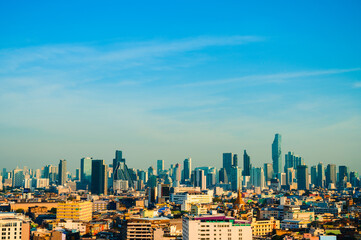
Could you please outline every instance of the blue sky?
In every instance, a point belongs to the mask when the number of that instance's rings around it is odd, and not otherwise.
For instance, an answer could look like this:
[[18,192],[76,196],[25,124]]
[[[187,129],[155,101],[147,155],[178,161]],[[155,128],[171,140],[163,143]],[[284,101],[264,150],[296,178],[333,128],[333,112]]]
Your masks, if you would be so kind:
[[222,152],[242,153],[246,148],[255,166],[271,161],[271,144],[276,131],[283,135],[283,154],[290,150],[304,157],[307,164],[312,165],[319,162],[345,164],[361,172],[361,14],[361,3],[357,1],[304,1],[300,2],[280,1],[225,2],[213,1],[202,2],[186,1],[139,1],[135,2],[55,1],[5,1],[0,3],[0,149],[2,166],[10,168],[20,166],[39,167],[47,163],[58,163],[59,158],[66,158],[72,168],[78,167],[80,157],[87,156],[105,159],[109,164],[116,149],[122,149],[130,167],[145,168],[163,158],[167,164],[180,162],[190,155],[195,166],[212,165],[220,167]]

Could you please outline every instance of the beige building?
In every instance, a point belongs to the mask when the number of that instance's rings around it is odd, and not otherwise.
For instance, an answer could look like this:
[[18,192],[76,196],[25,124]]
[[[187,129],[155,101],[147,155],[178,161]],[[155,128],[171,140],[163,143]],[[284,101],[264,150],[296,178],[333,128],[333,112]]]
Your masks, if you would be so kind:
[[273,218],[269,219],[271,220],[262,220],[258,221],[255,219],[253,219],[251,224],[253,236],[263,236],[273,232],[274,229],[280,229],[280,221]]
[[82,221],[91,221],[92,219],[92,202],[88,201],[66,201],[68,202],[64,202],[58,203],[57,214],[57,219],[71,220]]

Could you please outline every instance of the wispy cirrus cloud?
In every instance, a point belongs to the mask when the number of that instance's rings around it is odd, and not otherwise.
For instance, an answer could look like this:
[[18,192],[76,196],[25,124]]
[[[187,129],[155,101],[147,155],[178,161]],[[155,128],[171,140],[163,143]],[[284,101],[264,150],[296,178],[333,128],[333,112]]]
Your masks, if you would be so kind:
[[[258,80],[258,83],[281,83],[285,80],[288,79],[305,77],[309,77],[327,75],[338,74],[350,72],[360,71],[361,68],[349,68],[347,69],[328,69],[324,70],[302,71],[293,72],[279,73],[272,74],[252,75],[244,76],[236,78],[225,79],[205,81],[195,82],[183,84],[177,86],[184,87],[199,87],[217,85],[227,84],[239,82],[250,82]],[[359,84],[361,88],[361,83],[354,83],[356,88]]]
[[[0,50],[0,63],[2,66],[0,73],[6,73],[36,66],[47,69],[62,66],[74,67],[79,66],[86,65],[87,69],[103,67],[110,64],[113,67],[119,68],[139,66],[146,60],[152,58],[163,57],[179,53],[199,50],[204,48],[213,47],[242,45],[247,43],[263,41],[263,38],[255,36],[239,36],[217,37],[202,36],[200,37],[183,39],[170,41],[156,40],[144,42],[126,43],[116,43],[106,46],[98,46],[89,44],[51,45],[13,49]],[[121,63],[123,65],[115,65]]]

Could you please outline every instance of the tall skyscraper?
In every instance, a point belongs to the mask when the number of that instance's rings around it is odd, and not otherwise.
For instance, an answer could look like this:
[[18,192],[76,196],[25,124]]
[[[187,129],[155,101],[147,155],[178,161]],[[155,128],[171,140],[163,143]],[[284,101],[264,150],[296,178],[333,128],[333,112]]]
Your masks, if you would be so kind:
[[266,182],[271,180],[273,175],[273,167],[271,163],[266,163],[264,164],[264,168],[265,180]]
[[301,190],[308,190],[309,188],[309,184],[308,167],[305,165],[299,165],[297,169],[297,179],[298,189]]
[[233,159],[233,165],[231,166],[238,167],[238,155],[236,154],[234,154]]
[[91,190],[92,194],[98,194],[98,195],[102,194],[107,195],[108,177],[107,172],[107,166],[104,161],[105,160],[92,160],[92,165],[91,184]]
[[122,151],[118,150],[116,150],[115,157],[113,160],[113,182],[116,181],[120,180],[124,181],[128,181],[129,188],[130,187],[134,187],[134,180],[136,180],[131,177],[131,174],[125,162],[125,158],[122,157]]
[[251,173],[251,181],[252,185],[256,187],[260,187],[262,190],[265,186],[264,176],[264,172],[262,168],[253,167]]
[[324,166],[322,162],[320,162],[317,167],[317,186],[322,188],[325,187],[325,175]]
[[348,170],[347,166],[339,166],[339,186],[344,186],[345,183],[348,182]]
[[94,160],[90,157],[84,157],[86,158],[82,158],[80,162],[80,172],[81,178],[80,176],[81,182],[81,189],[88,189],[90,190],[91,183],[92,165],[92,160]]
[[159,176],[160,175],[163,170],[164,172],[164,160],[157,160],[157,175]]
[[281,145],[281,135],[277,133],[275,136],[274,140],[272,144],[272,154],[273,166],[274,176],[277,177],[282,171],[282,164]]
[[244,165],[243,163],[244,167],[243,172],[243,176],[250,176],[251,174],[251,169],[250,158],[246,151],[247,150],[244,150],[243,159]]
[[187,158],[184,160],[183,177],[183,181],[181,182],[185,183],[185,182],[190,180],[191,176],[191,172],[192,168],[191,165],[192,161],[191,163],[191,158]]
[[67,181],[67,165],[66,160],[62,159],[63,160],[60,160],[58,167],[58,185],[64,185]]
[[336,165],[334,164],[329,164],[327,165],[326,176],[326,187],[329,188],[330,184],[334,184],[336,187],[337,176],[336,169]]
[[317,168],[316,166],[312,166],[311,169],[311,184],[316,185],[314,186],[318,186],[318,179]]
[[227,175],[230,176],[231,174],[231,169],[233,165],[233,153],[223,153],[223,168],[227,171]]
[[219,180],[220,182],[228,184],[229,182],[229,180],[227,172],[225,168],[221,168],[219,171]]
[[181,179],[181,168],[180,164],[177,163],[174,167],[173,170],[172,178],[173,182],[173,186],[176,187],[178,187]]
[[231,187],[232,191],[237,191],[241,188],[242,184],[242,169],[240,167],[234,166],[233,168],[232,166],[231,179]]
[[196,170],[195,171],[195,187],[200,187],[201,190],[205,190],[206,188],[206,177],[204,171],[205,170],[198,169]]

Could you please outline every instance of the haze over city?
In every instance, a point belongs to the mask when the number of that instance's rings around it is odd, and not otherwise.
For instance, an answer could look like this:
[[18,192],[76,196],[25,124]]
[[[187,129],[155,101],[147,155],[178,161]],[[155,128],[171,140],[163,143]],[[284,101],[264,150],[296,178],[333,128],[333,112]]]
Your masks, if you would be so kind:
[[49,163],[56,164],[62,159],[67,159],[69,171],[78,168],[80,158],[88,156],[111,163],[115,149],[122,149],[130,167],[143,168],[156,164],[156,159],[164,159],[167,166],[191,156],[194,166],[210,165],[220,167],[222,163],[222,152],[242,153],[246,148],[255,167],[271,161],[271,145],[275,133],[282,133],[282,156],[290,150],[303,157],[308,166],[319,162],[348,165],[352,169],[361,172],[361,58],[360,3],[356,1],[341,2],[331,1],[292,3],[281,1],[246,3],[233,2],[231,9],[227,3],[161,2],[156,7],[151,3],[126,3],[110,2],[103,4],[85,1],[60,4],[46,1],[36,4],[24,1],[20,2],[0,2],[0,116],[0,157],[2,167],[11,168],[27,166],[37,168]]

